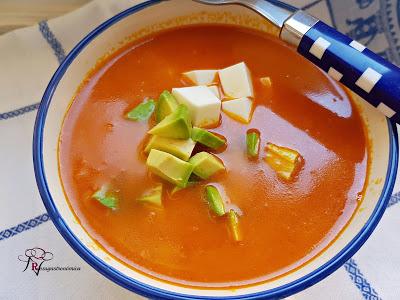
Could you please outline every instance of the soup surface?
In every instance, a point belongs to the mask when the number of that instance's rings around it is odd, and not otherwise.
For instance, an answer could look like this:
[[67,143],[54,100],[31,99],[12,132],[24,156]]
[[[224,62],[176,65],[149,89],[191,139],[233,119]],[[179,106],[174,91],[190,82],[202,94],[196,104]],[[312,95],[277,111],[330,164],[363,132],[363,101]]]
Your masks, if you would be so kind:
[[[102,62],[82,84],[66,116],[60,139],[60,171],[66,194],[75,213],[86,230],[106,250],[128,265],[159,278],[192,285],[215,286],[237,286],[269,279],[290,271],[314,257],[335,238],[351,217],[361,198],[367,174],[368,148],[361,119],[355,107],[342,87],[281,42],[260,33],[237,27],[211,25],[187,27],[166,31],[128,44]],[[125,118],[126,113],[147,98],[157,99],[162,91],[187,85],[182,79],[182,73],[194,69],[221,69],[242,61],[246,63],[252,75],[255,95],[254,112],[250,124],[243,124],[222,113],[220,125],[212,130],[227,137],[227,148],[215,154],[224,162],[227,172],[171,195],[172,185],[164,183],[163,208],[142,204],[134,200],[161,180],[148,172],[143,146],[147,139],[146,134],[155,121],[133,122]],[[211,214],[204,196],[204,185],[211,183],[219,188],[225,198],[241,210],[240,224],[243,238],[241,242],[234,242],[227,232],[226,220]],[[299,151],[305,162],[292,181],[283,181],[265,161],[265,146],[269,142]],[[120,201],[118,209],[110,210],[91,197],[104,184],[110,185]],[[260,131],[261,143],[259,159],[249,160],[246,154],[246,133],[251,127]],[[258,79],[267,76],[271,78],[273,88],[265,88]]]

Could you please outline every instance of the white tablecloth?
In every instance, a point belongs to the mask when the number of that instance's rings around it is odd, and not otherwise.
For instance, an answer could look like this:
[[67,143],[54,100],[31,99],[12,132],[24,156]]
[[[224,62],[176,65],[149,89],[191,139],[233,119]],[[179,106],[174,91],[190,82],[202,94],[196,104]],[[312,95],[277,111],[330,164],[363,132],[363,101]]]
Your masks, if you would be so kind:
[[[51,76],[65,56],[81,38],[106,19],[139,1],[124,0],[97,0],[70,14],[27,28],[17,30],[0,36],[0,201],[2,208],[0,212],[0,299],[117,299],[134,298],[132,294],[102,276],[85,263],[64,241],[49,219],[38,193],[34,177],[31,148],[33,126],[39,101]],[[400,217],[400,193],[392,197],[384,217],[371,237],[357,254],[342,267],[326,279],[305,291],[295,295],[296,299],[376,299],[395,300],[400,299],[400,236],[398,232]],[[291,3],[303,8],[396,63],[400,64],[399,19],[400,1],[390,0],[292,0]],[[55,254],[50,265],[61,267],[78,267],[79,271],[42,271],[38,277],[30,270],[23,272],[26,264],[18,259],[19,255],[24,255],[25,249],[40,247]],[[400,185],[396,184],[395,192],[400,190]]]

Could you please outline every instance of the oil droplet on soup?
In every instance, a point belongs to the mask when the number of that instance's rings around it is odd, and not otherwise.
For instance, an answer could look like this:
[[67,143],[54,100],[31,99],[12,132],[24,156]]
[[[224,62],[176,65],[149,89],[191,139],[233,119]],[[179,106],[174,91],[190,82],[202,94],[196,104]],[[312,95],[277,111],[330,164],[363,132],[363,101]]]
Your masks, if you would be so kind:
[[[256,32],[237,27],[217,26],[196,26],[171,30],[128,44],[108,58],[93,71],[79,90],[65,119],[60,140],[60,171],[66,194],[81,224],[96,241],[110,253],[128,265],[167,280],[196,285],[239,286],[248,283],[259,282],[288,272],[312,259],[334,240],[349,220],[358,204],[359,194],[363,189],[367,173],[368,147],[361,119],[353,103],[342,87],[281,42]],[[126,113],[145,99],[157,99],[162,91],[184,86],[181,74],[190,70],[207,69],[221,69],[242,61],[246,62],[253,79],[255,98],[255,108],[249,124],[243,124],[222,113],[221,124],[212,131],[226,138],[227,148],[216,155],[224,162],[228,172],[174,194],[164,193],[162,208],[140,204],[135,200],[161,180],[147,171],[143,151],[144,139],[152,121],[131,122],[124,117]],[[266,142],[294,149],[301,154],[304,163],[293,181],[282,181],[264,161]],[[215,185],[232,204],[240,209],[241,242],[233,242],[229,235],[226,221],[211,214],[204,193],[205,184]],[[111,182],[119,199],[118,208],[111,210],[92,198],[96,188]],[[260,139],[259,158],[249,160],[246,154],[246,133],[253,128],[258,128]],[[268,76],[273,84],[268,88],[258,80]]]

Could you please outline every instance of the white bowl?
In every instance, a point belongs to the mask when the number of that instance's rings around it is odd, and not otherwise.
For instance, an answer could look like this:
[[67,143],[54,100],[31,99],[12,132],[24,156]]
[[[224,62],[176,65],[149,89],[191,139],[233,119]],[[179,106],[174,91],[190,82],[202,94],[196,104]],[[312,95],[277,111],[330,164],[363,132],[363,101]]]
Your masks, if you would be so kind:
[[43,201],[55,225],[65,239],[77,253],[99,272],[124,287],[140,294],[154,298],[191,299],[206,298],[239,299],[276,298],[288,296],[312,285],[327,276],[339,267],[359,249],[377,225],[385,209],[393,188],[396,175],[398,154],[395,127],[390,124],[385,117],[361,99],[352,95],[368,128],[368,137],[371,144],[371,152],[368,182],[363,201],[352,218],[339,236],[320,254],[304,265],[290,273],[264,283],[233,289],[198,288],[181,286],[155,279],[128,267],[116,259],[96,244],[78,222],[66,200],[63,190],[58,169],[58,142],[63,119],[78,86],[90,69],[96,64],[97,60],[127,41],[170,27],[198,23],[219,23],[236,24],[261,30],[276,36],[278,32],[256,14],[240,6],[207,6],[184,0],[159,1],[153,0],[134,6],[103,23],[86,37],[73,49],[60,66],[49,83],[40,105],[35,126],[33,150],[36,179]]

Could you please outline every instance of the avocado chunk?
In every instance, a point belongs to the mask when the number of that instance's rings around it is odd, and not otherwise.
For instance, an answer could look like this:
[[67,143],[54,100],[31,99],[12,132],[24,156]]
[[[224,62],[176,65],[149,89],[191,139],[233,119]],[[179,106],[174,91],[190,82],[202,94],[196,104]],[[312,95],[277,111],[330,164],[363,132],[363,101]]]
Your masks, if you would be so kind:
[[218,190],[215,186],[209,185],[205,188],[207,200],[210,208],[215,214],[219,216],[223,216],[225,213],[225,209],[223,201],[221,196]]
[[155,114],[157,123],[158,123],[164,119],[165,117],[169,115],[177,109],[178,105],[178,104],[175,98],[169,91],[165,90],[160,94],[155,110]]
[[198,185],[198,181],[191,181],[190,178],[185,188],[177,186],[176,186],[171,190],[170,194],[173,195],[178,192],[182,190],[196,185],[197,183]]
[[167,138],[159,136],[153,135],[145,148],[145,153],[149,153],[151,149],[156,149],[162,151],[167,152],[183,160],[188,161],[194,148],[196,143],[191,139],[185,139],[187,140],[179,139]]
[[162,193],[163,185],[160,183],[156,185],[156,186],[149,190],[144,193],[143,194],[143,195],[138,198],[137,201],[141,202],[145,202],[151,204],[153,204],[157,206],[162,206]]
[[108,192],[108,185],[104,185],[92,195],[92,198],[96,199],[98,201],[103,205],[106,207],[110,208],[113,210],[117,209],[118,205],[118,199],[113,195]]
[[129,112],[128,111],[127,117],[129,120],[136,121],[144,121],[150,118],[150,117],[154,110],[156,105],[155,106],[155,101],[152,99],[149,100],[144,102],[140,104],[133,109]]
[[166,180],[171,183],[180,187],[186,187],[189,178],[193,170],[193,165],[178,158],[166,152],[161,151],[154,149],[152,149],[149,154],[146,163],[151,172]]
[[224,170],[225,170],[225,166],[223,164],[218,158],[211,154],[206,152],[200,152],[196,154],[188,161],[194,166],[193,173],[202,179],[206,179],[218,172]]
[[193,127],[192,132],[192,139],[196,142],[198,142],[208,147],[213,149],[217,149],[225,145],[225,140],[210,132],[201,128],[195,127]]
[[191,131],[192,127],[189,113],[188,109],[184,104],[180,104],[175,111],[167,116],[159,123],[148,132],[149,134],[156,135],[169,138],[183,139],[187,139],[191,137]]

